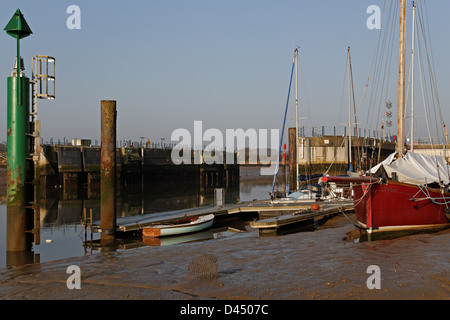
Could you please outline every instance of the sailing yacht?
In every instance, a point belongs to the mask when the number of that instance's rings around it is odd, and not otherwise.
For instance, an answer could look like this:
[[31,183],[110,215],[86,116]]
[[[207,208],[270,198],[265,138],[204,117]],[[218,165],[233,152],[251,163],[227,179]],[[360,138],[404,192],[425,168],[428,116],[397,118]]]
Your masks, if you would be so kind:
[[[295,94],[296,116],[296,128],[295,132],[296,140],[296,145],[295,150],[299,151],[299,125],[298,121],[299,117],[298,104],[298,51],[297,47],[294,51],[294,59],[292,65],[289,87],[283,122],[282,131],[279,147],[277,162],[272,185],[272,189],[269,193],[271,198],[269,202],[272,204],[313,204],[317,201],[325,201],[348,200],[336,194],[343,194],[343,189],[337,189],[333,186],[329,187],[327,191],[322,188],[323,184],[321,181],[323,174],[307,175],[299,175],[299,164],[297,160],[294,168],[296,180],[295,189],[291,192],[285,189],[281,191],[276,191],[275,186],[279,165],[279,161],[281,152],[281,148],[285,126],[290,96],[292,80],[295,73]],[[318,180],[318,183],[310,183],[314,180]],[[300,182],[306,182],[301,187]]]
[[370,233],[377,232],[450,227],[450,194],[448,189],[450,182],[449,167],[444,157],[424,155],[405,150],[404,142],[405,136],[404,128],[405,116],[405,36],[406,14],[406,0],[400,0],[399,70],[398,93],[398,126],[396,152],[392,154],[385,160],[374,167],[364,176],[358,177],[324,177],[324,181],[338,183],[349,182],[353,183],[355,214],[359,224]]

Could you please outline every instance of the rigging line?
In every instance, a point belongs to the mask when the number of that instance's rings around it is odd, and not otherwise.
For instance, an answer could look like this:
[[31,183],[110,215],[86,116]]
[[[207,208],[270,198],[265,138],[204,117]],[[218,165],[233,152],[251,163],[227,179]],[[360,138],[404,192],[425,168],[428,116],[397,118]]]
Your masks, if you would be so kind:
[[[384,78],[387,79],[382,82],[387,84],[383,88],[384,92],[384,103],[386,103],[388,99],[387,99],[389,92],[389,87],[391,76],[390,78],[393,55],[394,45],[393,45],[395,38],[395,33],[396,31],[394,27],[395,24],[394,24],[391,30],[390,38],[390,42],[388,48],[388,54],[389,62],[386,63]],[[395,17],[397,17],[397,12],[395,9]],[[384,108],[384,104],[380,107]],[[395,18],[395,22],[397,21],[397,18]],[[377,119],[379,120],[379,116]],[[397,9],[397,7],[394,8]]]
[[[425,47],[427,54],[427,59],[429,67],[430,79],[430,85],[434,94],[436,101],[438,107],[440,120],[439,124],[443,123],[443,116],[438,92],[438,88],[436,83],[436,79],[434,70],[435,70],[433,54],[432,44],[431,40],[426,42],[426,35],[422,26],[423,35],[425,42]],[[424,23],[427,27],[428,34],[428,38],[431,39],[429,23]],[[424,5],[425,9],[425,18],[428,22],[428,14],[426,5]],[[438,122],[435,118],[436,126],[438,128]],[[428,45],[430,48],[430,53],[428,53]],[[445,135],[444,128],[442,134]],[[437,111],[434,116],[437,117]],[[434,98],[433,100],[433,106],[434,104]],[[429,45],[426,44],[429,42]]]
[[[428,39],[430,39],[429,43],[431,55],[432,65],[432,70],[436,70],[435,67],[434,62],[434,58],[432,44],[431,39],[430,24],[427,22],[429,21],[428,16],[428,11],[427,7],[426,2],[424,2],[425,20],[426,21],[427,21],[426,25],[427,27],[428,35]],[[425,36],[424,37],[425,39]]]
[[312,114],[310,107],[309,97],[307,93],[306,85],[303,74],[301,62],[301,59],[299,59],[298,64],[300,77],[304,91],[305,100],[306,104],[305,102],[309,115],[310,113],[310,119],[312,126],[315,126],[313,119]]
[[[349,57],[349,68],[351,83],[352,96],[354,113],[355,128],[356,134],[355,134],[357,138],[359,137],[358,130],[357,120],[356,113],[355,97],[353,81],[353,74],[352,70],[351,57]],[[360,170],[361,168],[361,154],[360,156],[361,151],[360,150],[361,148],[359,139],[356,140],[358,145],[357,147],[358,165]],[[349,134],[349,137],[351,137],[351,131]]]
[[[368,87],[368,83],[366,83],[366,85],[364,87],[363,92],[360,99],[357,107],[356,108],[356,113],[359,113],[362,102],[365,97],[367,102],[367,98],[366,94],[365,94]],[[366,123],[367,125],[367,120]]]
[[338,206],[339,212],[342,213],[347,220],[356,227],[358,228],[362,228],[358,225],[348,217],[345,213],[344,207],[340,199],[336,198],[330,187],[330,194],[331,192],[334,196],[331,200],[334,204]]
[[[279,146],[277,161],[272,187],[272,194],[274,191],[274,189],[279,166],[279,162],[281,151],[282,144],[285,127],[286,119],[288,108],[290,95],[292,82],[293,74],[294,72],[295,60],[292,64],[288,93],[285,110],[284,118],[283,123],[281,136]],[[296,161],[298,161],[297,157],[296,156]],[[297,152],[298,154],[298,149]]]
[[[368,125],[369,121],[368,121],[370,113],[370,104],[368,98],[367,100],[366,89],[368,88],[371,78],[372,71],[376,63],[378,56],[378,52],[379,46],[383,32],[379,32],[378,35],[376,49],[372,58],[371,64],[369,70],[367,79],[361,99],[357,109],[358,111],[361,104],[363,97],[365,97],[368,106],[369,112],[367,112],[366,124],[366,128]],[[387,0],[384,1],[383,10],[381,16],[384,16],[386,8],[386,2]]]
[[[418,186],[420,190],[416,195],[421,191],[425,196],[427,198],[422,198],[416,199],[415,200],[413,196],[414,201],[418,201],[429,200],[434,203],[440,205],[444,205],[445,203],[446,207],[450,202],[450,201],[446,201],[447,198],[443,196],[442,198],[434,198],[430,195],[427,187],[425,186],[418,185]],[[438,202],[435,200],[439,200],[440,199],[444,200],[444,202]]]
[[[366,85],[365,84],[366,88],[368,86],[371,79],[372,70],[377,67],[378,63],[379,56],[378,54],[380,49],[380,45],[382,38],[383,34],[384,35],[386,34],[383,32],[379,32],[377,42],[376,49],[374,55],[373,54],[371,65],[369,69],[369,74],[367,78]],[[382,17],[385,15],[386,7],[386,0],[385,1],[383,6]]]
[[[386,19],[392,23],[390,27],[387,28],[384,38],[382,54],[382,63],[379,68],[379,79],[377,80],[381,82],[380,88],[381,86],[381,91],[379,96],[382,97],[384,92],[386,88],[389,88],[389,78],[390,80],[389,74],[391,73],[386,71],[390,69],[390,65],[392,57],[392,52],[393,42],[395,31],[394,27],[396,24],[397,18],[397,7],[395,7],[389,11],[391,15],[394,14],[395,19]],[[384,71],[383,80],[381,77],[383,67],[384,64]],[[384,105],[379,105],[384,109]],[[379,115],[376,120],[379,121]],[[386,97],[384,97],[385,103],[386,101]],[[387,80],[385,79],[388,75]]]
[[[380,34],[380,40],[377,46],[376,55],[373,84],[369,99],[369,112],[368,116],[375,113],[375,109],[379,111],[377,116],[371,116],[371,119],[376,119],[376,128],[379,128],[380,113],[385,107],[378,101],[378,97],[382,97],[385,90],[384,84],[389,85],[381,76],[383,68],[383,64],[385,65],[384,72],[384,78],[386,78],[386,70],[389,60],[389,49],[387,54],[386,52],[386,48],[392,47],[392,43],[394,38],[395,30],[393,26],[397,20],[398,5],[392,1],[387,14],[388,18],[386,18],[386,25]],[[389,18],[392,14],[394,18]],[[392,50],[390,54],[392,58]],[[370,107],[371,104],[374,107]]]
[[[424,24],[426,26],[428,25],[428,29],[429,31],[429,26],[426,22],[422,22],[423,20],[421,12],[419,10],[419,18],[421,29],[423,35],[426,54],[428,66],[428,73],[430,81],[430,86],[431,92],[435,94],[431,98],[433,109],[435,110],[434,115],[436,127],[436,132],[438,139],[440,134],[438,128],[443,119],[439,100],[439,96],[437,92],[437,88],[436,81],[433,70],[434,70],[434,64],[433,57],[431,51],[431,62],[430,59],[430,54],[427,47],[430,46],[430,51],[432,50],[431,45],[431,41],[427,41]],[[435,97],[438,107],[441,122],[437,120],[437,116],[438,112],[436,112]]]
[[[429,23],[427,23],[428,35],[429,42],[430,52],[431,59],[430,70],[433,76],[432,77],[432,81],[436,99],[438,107],[441,120],[443,123],[443,118],[438,91],[438,87],[436,83],[435,69],[434,58],[433,49],[431,39],[430,28]],[[425,5],[425,17],[428,22],[428,12],[426,4]]]
[[[347,66],[347,62],[345,64],[345,66],[344,77],[342,83],[341,96],[340,100],[339,115],[339,122],[337,123],[343,123],[346,121],[343,121],[341,117],[344,113],[343,110],[344,100],[344,96],[347,79],[347,70],[348,70]],[[346,61],[347,61],[348,61],[347,57],[346,56]]]
[[[433,142],[431,136],[429,121],[428,116],[427,107],[426,94],[424,91],[424,81],[423,77],[422,68],[421,58],[422,56],[421,51],[421,47],[419,44],[418,49],[418,55],[419,69],[420,77],[419,77],[421,85],[422,98],[424,107],[425,119],[425,121],[429,138],[430,140],[430,144],[433,151],[434,149]],[[419,41],[417,42],[420,42],[420,38]]]
[[363,199],[368,193],[373,185],[373,184],[377,184],[382,183],[379,181],[374,181],[376,182],[371,182],[367,184],[368,186],[361,197],[358,199],[354,199],[354,206],[356,207]]
[[[415,63],[410,58],[408,72],[408,78],[407,76],[408,81],[407,85],[406,98],[405,105],[410,108],[409,109],[410,113],[410,119],[413,115],[412,102],[413,99],[410,95],[410,90],[413,90],[412,86],[413,88],[414,83],[412,83],[412,75],[413,63]],[[405,135],[405,137],[411,137],[411,122],[409,122],[410,130],[409,129]],[[414,128],[416,128],[415,123],[414,121]],[[413,143],[413,141],[410,142]]]

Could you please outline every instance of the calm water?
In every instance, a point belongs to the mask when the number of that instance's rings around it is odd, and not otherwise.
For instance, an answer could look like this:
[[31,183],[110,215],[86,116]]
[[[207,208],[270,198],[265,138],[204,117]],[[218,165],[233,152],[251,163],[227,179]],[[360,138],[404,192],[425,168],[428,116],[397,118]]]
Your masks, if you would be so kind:
[[[94,220],[100,220],[100,200],[87,200],[85,191],[75,193],[58,195],[58,197],[47,199],[41,201],[41,244],[32,246],[32,253],[26,260],[30,262],[43,262],[95,253],[99,251],[94,248],[82,246],[85,239],[85,233],[81,223],[85,207],[88,213],[92,208]],[[214,201],[214,188],[208,188],[200,192],[185,186],[155,189],[147,185],[143,194],[139,186],[127,188],[128,192],[117,200],[117,217],[137,215],[213,205]],[[239,201],[246,201],[267,199],[271,184],[271,179],[260,180],[256,175],[253,180],[251,176],[242,180],[238,186],[233,186],[225,189],[225,200],[227,204]],[[6,248],[6,204],[0,204],[0,269],[8,266]],[[223,232],[212,235],[216,237],[232,236],[233,232]],[[98,240],[101,236],[94,232],[92,240]],[[88,240],[92,239],[88,233]],[[143,243],[134,244],[135,247]]]

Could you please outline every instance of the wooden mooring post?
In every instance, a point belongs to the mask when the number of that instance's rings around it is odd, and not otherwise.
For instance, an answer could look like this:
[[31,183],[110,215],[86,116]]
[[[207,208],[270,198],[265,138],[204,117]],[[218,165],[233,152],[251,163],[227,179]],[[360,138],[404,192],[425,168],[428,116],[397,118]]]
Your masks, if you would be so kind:
[[117,116],[116,107],[116,101],[110,100],[101,100],[101,165],[100,182],[101,194],[100,198],[101,208],[101,239],[103,243],[115,239],[116,223],[116,120]]

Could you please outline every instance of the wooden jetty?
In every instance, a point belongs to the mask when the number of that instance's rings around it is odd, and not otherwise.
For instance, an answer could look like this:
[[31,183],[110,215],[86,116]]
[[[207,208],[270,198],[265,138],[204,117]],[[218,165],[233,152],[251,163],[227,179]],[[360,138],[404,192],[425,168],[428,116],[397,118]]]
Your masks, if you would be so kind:
[[250,226],[257,229],[261,232],[272,232],[279,229],[293,226],[308,222],[314,222],[314,220],[331,217],[340,213],[352,211],[354,208],[353,203],[345,202],[341,203],[330,203],[325,205],[319,206],[318,211],[310,208],[297,211],[292,213],[270,218],[250,222]]
[[[190,217],[213,214],[217,217],[221,217],[239,214],[256,214],[264,216],[272,215],[280,218],[286,216],[292,216],[301,219],[299,213],[304,212],[311,208],[311,204],[293,203],[284,204],[276,203],[272,203],[268,200],[254,201],[236,204],[230,204],[219,207],[211,206],[164,212],[152,213],[141,215],[125,217],[121,217],[116,219],[117,232],[127,232],[140,231],[145,227],[163,223],[178,219],[184,217]],[[327,216],[339,212],[339,208],[353,209],[353,203],[345,202],[342,204],[337,205],[334,203],[325,203],[316,202],[323,208],[318,212],[314,213],[318,218],[320,215]],[[91,227],[94,232],[101,232],[100,221],[94,221]],[[272,219],[265,219],[269,221]]]

